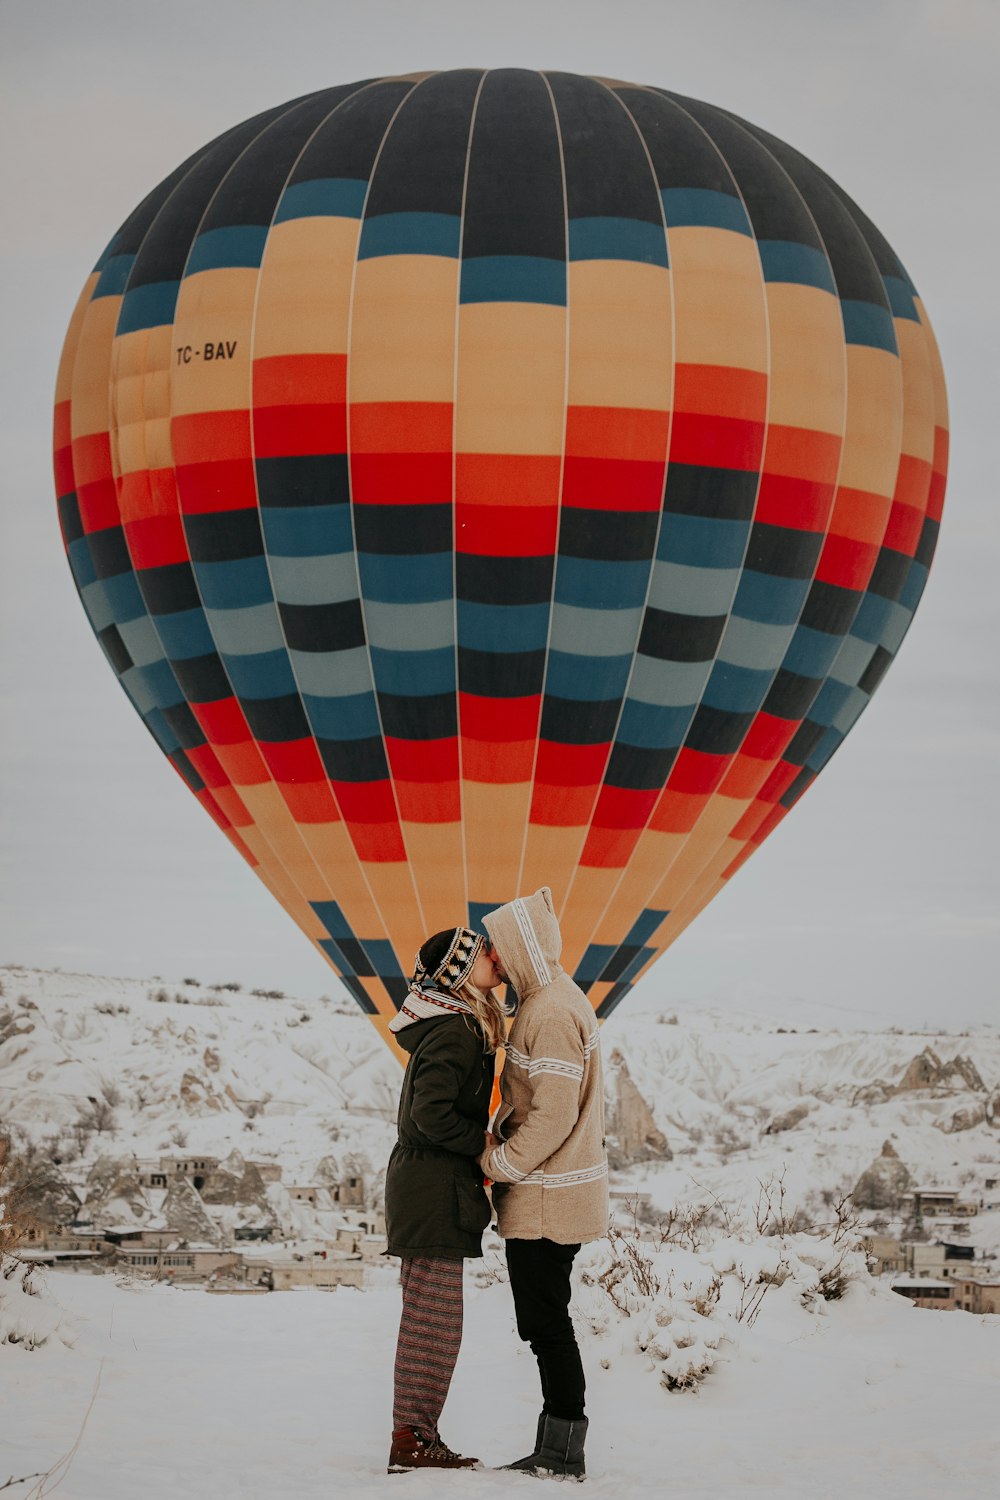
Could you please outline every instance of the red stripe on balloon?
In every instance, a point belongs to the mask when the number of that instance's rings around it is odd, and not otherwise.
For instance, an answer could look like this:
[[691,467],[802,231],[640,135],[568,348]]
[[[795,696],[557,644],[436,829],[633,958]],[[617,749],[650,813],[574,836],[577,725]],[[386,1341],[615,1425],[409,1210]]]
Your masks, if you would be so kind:
[[657,512],[661,508],[665,469],[663,458],[656,462],[576,457],[566,454],[563,505],[589,509],[607,509],[625,512]]
[[258,459],[346,453],[347,443],[346,405],[342,402],[328,402],[255,408],[253,415],[254,453]]
[[515,698],[487,698],[460,692],[458,696],[461,729],[463,738],[508,742],[535,739],[541,706],[541,694]]
[[751,421],[678,411],[674,413],[669,462],[746,471],[759,469],[764,446],[765,426],[763,421]]
[[126,522],[124,529],[133,565],[138,571],[175,564],[191,560],[182,523],[179,513],[155,515],[139,520]]
[[879,548],[876,543],[857,541],[846,537],[830,534],[824,544],[815,575],[818,581],[857,591],[863,590],[871,576],[877,557]]
[[350,458],[352,496],[356,504],[389,505],[418,504],[450,504],[452,499],[452,457],[450,452],[428,453],[354,453],[352,432],[352,450]]
[[558,511],[556,507],[542,508],[536,506],[494,505],[458,503],[455,508],[455,546],[457,552],[483,556],[518,557],[551,556],[555,551],[558,533]]

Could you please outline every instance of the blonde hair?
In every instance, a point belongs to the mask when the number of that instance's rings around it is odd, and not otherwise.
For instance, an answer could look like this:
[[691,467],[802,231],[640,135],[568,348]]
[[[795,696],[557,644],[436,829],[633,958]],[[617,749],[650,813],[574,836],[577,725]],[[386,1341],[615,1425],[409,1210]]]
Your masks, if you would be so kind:
[[507,1033],[507,1018],[511,1013],[495,991],[484,992],[467,980],[459,989],[453,992],[470,1006],[478,1030],[482,1033],[484,1050],[489,1053],[494,1053],[505,1044]]

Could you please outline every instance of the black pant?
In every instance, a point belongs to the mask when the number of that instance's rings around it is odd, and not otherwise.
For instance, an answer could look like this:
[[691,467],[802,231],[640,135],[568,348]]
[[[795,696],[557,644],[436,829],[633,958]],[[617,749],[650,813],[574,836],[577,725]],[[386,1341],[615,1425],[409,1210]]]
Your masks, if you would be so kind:
[[562,1245],[546,1239],[534,1240],[507,1239],[506,1253],[519,1337],[529,1344],[537,1360],[541,1379],[544,1413],[567,1420],[581,1420],[584,1416],[585,1380],[581,1358],[569,1313],[571,1268],[580,1244]]

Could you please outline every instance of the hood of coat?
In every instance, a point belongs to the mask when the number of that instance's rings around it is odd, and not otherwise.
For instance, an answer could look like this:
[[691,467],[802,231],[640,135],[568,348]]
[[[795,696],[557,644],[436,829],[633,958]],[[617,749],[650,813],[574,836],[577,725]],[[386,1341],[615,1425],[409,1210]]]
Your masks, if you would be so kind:
[[519,998],[523,1001],[528,994],[551,983],[563,972],[559,962],[562,940],[550,889],[543,887],[530,896],[519,898],[498,908],[484,916],[483,924]]
[[449,1013],[442,1012],[440,1017],[430,1017],[413,1021],[397,1032],[393,1033],[393,1040],[402,1050],[411,1055],[422,1037],[426,1035],[428,1028],[432,1027],[449,1018]]

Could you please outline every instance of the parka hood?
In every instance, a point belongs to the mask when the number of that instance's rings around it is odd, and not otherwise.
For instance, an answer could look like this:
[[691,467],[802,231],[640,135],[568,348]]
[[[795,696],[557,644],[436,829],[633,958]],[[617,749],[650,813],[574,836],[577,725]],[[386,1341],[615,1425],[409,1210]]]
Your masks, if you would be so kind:
[[559,962],[562,944],[560,929],[556,918],[550,888],[543,887],[530,896],[519,898],[498,908],[484,916],[483,924],[518,996],[522,1001],[528,994],[553,982],[563,971]]
[[[425,1034],[427,1027],[438,1024],[438,1017],[430,1018],[414,1021],[393,1034],[394,1041],[402,1050],[412,1055],[419,1041]],[[442,1012],[440,1019],[445,1020],[449,1018],[446,1012]]]

